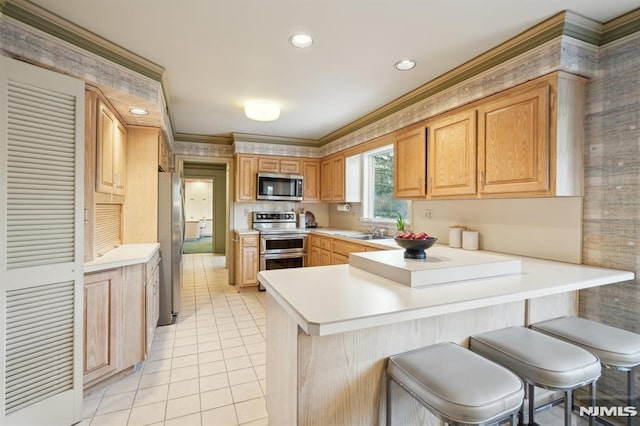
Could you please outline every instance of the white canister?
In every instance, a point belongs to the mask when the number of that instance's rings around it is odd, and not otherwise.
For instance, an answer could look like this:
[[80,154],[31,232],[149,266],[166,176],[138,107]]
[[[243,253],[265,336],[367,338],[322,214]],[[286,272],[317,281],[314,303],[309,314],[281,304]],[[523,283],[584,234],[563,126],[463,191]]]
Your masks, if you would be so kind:
[[479,235],[478,231],[468,230],[462,231],[462,248],[466,250],[478,250],[479,242]]
[[462,247],[462,234],[466,227],[457,225],[450,227],[449,236],[449,247],[458,248]]
[[306,228],[306,218],[304,213],[299,213],[298,216],[297,227],[300,228]]

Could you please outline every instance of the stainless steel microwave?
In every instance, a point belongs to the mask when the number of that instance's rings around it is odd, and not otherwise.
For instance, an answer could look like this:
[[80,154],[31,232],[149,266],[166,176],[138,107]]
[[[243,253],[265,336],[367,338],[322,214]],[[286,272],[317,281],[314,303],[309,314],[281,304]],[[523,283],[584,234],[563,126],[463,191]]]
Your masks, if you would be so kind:
[[297,201],[303,201],[303,176],[299,175],[287,174],[257,173],[257,199],[262,200]]

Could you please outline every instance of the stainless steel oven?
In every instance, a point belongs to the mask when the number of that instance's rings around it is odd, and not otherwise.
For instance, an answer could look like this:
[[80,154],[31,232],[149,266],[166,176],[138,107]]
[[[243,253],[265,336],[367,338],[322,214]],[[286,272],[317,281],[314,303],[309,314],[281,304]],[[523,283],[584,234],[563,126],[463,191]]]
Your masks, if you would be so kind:
[[307,253],[288,253],[286,254],[268,254],[260,255],[260,270],[269,270],[289,268],[297,268],[306,266]]
[[307,242],[308,234],[302,234],[286,232],[287,233],[277,233],[277,231],[272,231],[272,233],[261,233],[260,238],[260,254],[279,254],[286,253],[307,252]]
[[[308,231],[303,228],[297,228],[296,214],[292,212],[252,212],[253,228],[260,231],[260,252],[259,271],[266,270],[302,267],[306,266]],[[265,289],[260,285],[261,290]]]

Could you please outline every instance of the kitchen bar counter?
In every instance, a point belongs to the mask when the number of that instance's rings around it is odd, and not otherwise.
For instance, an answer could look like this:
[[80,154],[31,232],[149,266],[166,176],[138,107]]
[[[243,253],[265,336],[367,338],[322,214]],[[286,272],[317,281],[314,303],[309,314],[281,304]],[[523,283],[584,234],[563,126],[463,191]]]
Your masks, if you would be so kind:
[[[306,334],[320,336],[455,312],[561,293],[634,279],[634,273],[516,256],[510,256],[521,260],[523,273],[490,278],[470,280],[422,288],[411,288],[349,265],[344,265],[265,271],[258,273],[259,280],[271,295],[291,316]],[[463,252],[472,256],[472,252]]]
[[[444,341],[450,341],[467,347],[469,335],[511,326],[526,326],[533,322],[565,315],[577,315],[577,290],[631,280],[635,275],[629,272],[514,256],[522,261],[522,273],[490,278],[470,280],[435,286],[411,288],[349,265],[341,265],[265,271],[258,273],[259,281],[267,288],[267,320],[268,328],[266,374],[267,406],[270,424],[311,426],[334,425],[384,425],[384,407],[385,389],[384,370],[389,356]],[[393,392],[394,415],[393,424],[412,425],[436,425],[440,422],[404,392]]]
[[84,273],[94,272],[136,264],[145,263],[149,261],[160,247],[160,243],[136,243],[134,244],[123,244],[98,257],[92,261],[84,263]]

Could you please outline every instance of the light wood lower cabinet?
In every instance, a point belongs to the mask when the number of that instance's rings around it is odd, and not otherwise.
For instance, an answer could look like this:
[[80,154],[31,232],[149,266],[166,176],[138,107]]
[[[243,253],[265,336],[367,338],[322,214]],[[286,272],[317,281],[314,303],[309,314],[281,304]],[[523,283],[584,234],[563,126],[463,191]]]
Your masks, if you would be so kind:
[[84,328],[83,335],[84,339],[83,370],[85,387],[95,382],[99,379],[113,374],[119,369],[118,343],[121,339],[120,333],[122,312],[122,278],[120,269],[106,271],[85,275],[84,290]]
[[234,273],[236,289],[239,291],[244,288],[254,287],[258,285],[257,276],[259,268],[259,238],[258,234],[250,234],[246,235],[234,232]]
[[158,319],[159,306],[158,275],[159,252],[156,251],[149,262],[130,265],[98,272],[84,274],[84,328],[83,379],[85,388],[93,385],[133,366],[144,359],[149,350]]
[[310,237],[309,251],[310,255],[309,260],[309,266],[319,266],[345,264],[349,264],[349,254],[351,253],[382,250],[381,249],[364,244],[357,243],[327,236],[322,236],[315,234],[311,234]]
[[145,276],[146,280],[145,289],[145,305],[146,311],[145,326],[146,330],[145,335],[145,353],[148,354],[150,350],[152,341],[157,327],[159,316],[159,267],[160,257],[158,252],[146,266],[146,272]]

